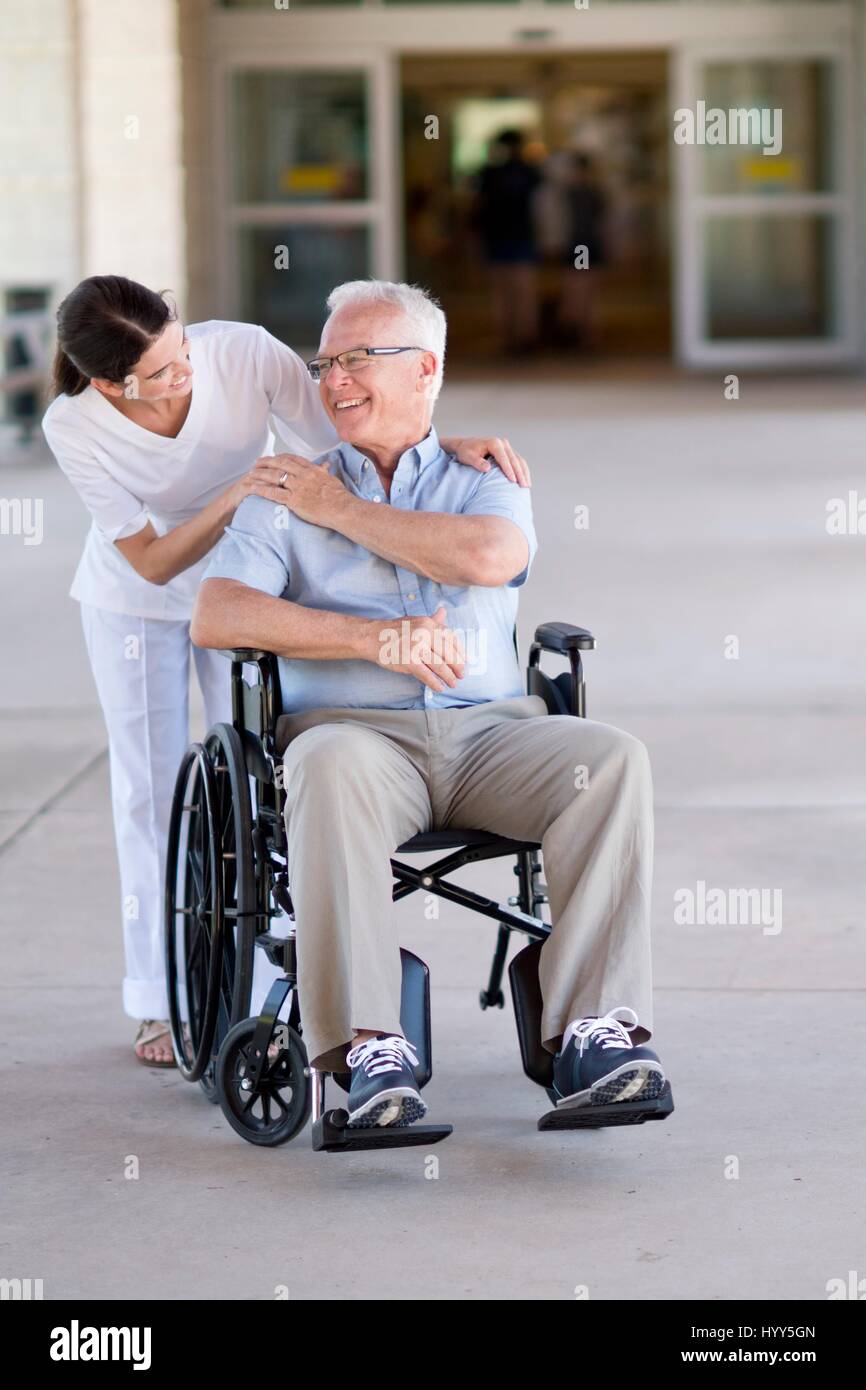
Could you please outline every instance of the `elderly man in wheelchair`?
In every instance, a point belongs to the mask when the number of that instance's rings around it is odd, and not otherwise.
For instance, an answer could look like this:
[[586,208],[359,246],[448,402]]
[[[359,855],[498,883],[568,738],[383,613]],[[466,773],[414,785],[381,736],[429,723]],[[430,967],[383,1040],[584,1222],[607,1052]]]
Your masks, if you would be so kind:
[[[431,421],[444,359],[445,319],[436,302],[416,287],[368,281],[340,286],[331,296],[319,354],[308,366],[342,442],[314,464],[289,454],[273,459],[275,499],[249,496],[235,513],[202,584],[191,630],[198,646],[230,650],[235,680],[235,721],[209,734],[212,773],[197,780],[200,804],[219,798],[213,774],[244,750],[232,772],[234,805],[204,852],[226,922],[215,994],[199,989],[199,1012],[210,1010],[211,1081],[234,1128],[253,1142],[280,1143],[306,1120],[305,1097],[280,1100],[279,1077],[292,1075],[296,1093],[311,1076],[315,1147],[329,1149],[433,1141],[451,1128],[416,1125],[428,1109],[420,1091],[431,1072],[427,967],[398,945],[393,901],[419,889],[434,892],[500,921],[496,953],[482,1005],[503,1003],[500,985],[511,930],[531,938],[510,966],[524,1068],[555,1102],[539,1128],[589,1127],[665,1118],[674,1106],[661,1062],[651,1047],[650,891],[652,847],[651,775],[645,747],[627,732],[584,718],[581,650],[595,645],[590,633],[558,622],[539,627],[530,657],[529,694],[523,693],[514,640],[518,589],[527,578],[536,546],[529,493],[493,467],[483,474],[461,467],[442,449]],[[459,887],[444,876],[462,863],[512,854],[521,892],[505,907]],[[177,874],[177,846],[169,873],[169,969],[176,1051],[183,1052],[180,1013],[196,1013],[193,952],[178,966],[172,874]],[[249,921],[273,960],[287,970],[258,1019],[238,1021],[249,999]],[[270,890],[297,923],[284,941],[262,930],[261,872],[266,859]],[[413,849],[454,851],[420,871],[392,857]],[[349,1091],[344,1110],[322,1113],[325,1074]],[[543,648],[568,657],[571,671],[551,680],[539,668]],[[262,681],[252,689],[239,677],[243,662],[256,662]],[[259,786],[257,810],[245,808],[245,770]],[[288,1028],[276,1016],[295,982]],[[222,1006],[224,1021],[216,1055],[213,1024]],[[243,714],[254,706],[262,715],[252,733]],[[186,971],[186,1005],[178,1003],[177,979]],[[189,764],[181,779],[181,802],[189,798]],[[552,924],[544,923],[538,907],[549,900]],[[180,1068],[193,1076],[188,1046]]]

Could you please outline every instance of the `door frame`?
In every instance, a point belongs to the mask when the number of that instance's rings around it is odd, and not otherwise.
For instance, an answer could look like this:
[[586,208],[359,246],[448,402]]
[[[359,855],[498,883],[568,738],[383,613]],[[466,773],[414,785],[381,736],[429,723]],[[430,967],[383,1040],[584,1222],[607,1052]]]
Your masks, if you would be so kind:
[[[217,293],[233,318],[241,317],[240,258],[237,253],[237,230],[246,226],[365,226],[370,232],[372,273],[378,278],[392,278],[399,256],[399,221],[394,210],[402,204],[399,182],[399,133],[392,116],[399,104],[399,92],[395,90],[395,67],[388,54],[376,49],[333,50],[320,47],[285,53],[250,43],[239,53],[221,53],[214,65],[213,99],[214,157],[214,223],[217,235]],[[235,73],[246,71],[313,71],[358,70],[366,75],[369,171],[368,198],[335,202],[310,200],[295,204],[288,201],[253,204],[236,203],[232,193],[230,84]]]
[[[833,62],[833,137],[837,150],[838,190],[824,193],[707,194],[699,190],[701,147],[684,144],[672,162],[674,226],[672,255],[674,335],[677,359],[687,366],[705,367],[737,364],[774,367],[836,365],[856,360],[860,345],[856,297],[849,291],[857,282],[857,176],[854,126],[856,117],[855,72],[850,48],[834,41],[790,40],[783,46],[736,43],[681,47],[671,59],[671,112],[683,108],[694,110],[700,91],[699,75],[704,62],[823,60]],[[832,254],[833,294],[832,319],[835,329],[832,337],[801,338],[788,342],[772,339],[727,339],[716,343],[707,337],[706,285],[702,274],[706,226],[710,217],[771,213],[794,216],[804,213],[823,213],[832,218],[835,239]]]
[[[820,5],[769,3],[686,6],[678,0],[633,0],[581,10],[529,0],[514,4],[430,4],[401,7],[376,0],[364,0],[357,6],[314,5],[286,11],[212,6],[208,38],[213,80],[215,160],[211,207],[217,246],[217,283],[220,299],[236,318],[240,313],[238,259],[232,251],[235,228],[251,211],[231,207],[229,181],[228,80],[237,68],[363,68],[368,72],[372,197],[363,203],[300,208],[285,203],[257,211],[261,222],[368,220],[372,238],[371,272],[382,278],[400,278],[403,267],[403,207],[399,69],[401,57],[429,52],[529,52],[665,50],[668,58],[668,97],[673,144],[673,111],[689,104],[697,64],[702,58],[827,57],[838,63],[835,120],[843,141],[838,194],[803,196],[803,208],[825,207],[836,216],[839,239],[835,260],[837,333],[833,339],[708,343],[695,316],[701,303],[699,216],[710,210],[708,201],[696,206],[696,161],[692,147],[680,146],[671,162],[671,309],[674,359],[688,367],[713,367],[736,362],[761,366],[837,365],[860,360],[865,340],[859,327],[862,296],[856,239],[863,222],[854,131],[862,114],[856,88],[863,61],[861,27],[853,0],[828,0]],[[761,195],[749,195],[759,211]]]

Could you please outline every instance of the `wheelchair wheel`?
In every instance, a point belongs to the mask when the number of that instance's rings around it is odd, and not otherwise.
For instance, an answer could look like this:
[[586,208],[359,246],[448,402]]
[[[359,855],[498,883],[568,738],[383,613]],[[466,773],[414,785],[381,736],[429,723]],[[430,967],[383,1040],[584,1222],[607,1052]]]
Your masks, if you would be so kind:
[[218,1052],[231,1027],[249,1014],[255,940],[255,887],[252,851],[252,822],[249,783],[240,737],[231,725],[219,724],[207,735],[204,746],[214,772],[215,808],[223,881],[223,906],[225,921],[222,935],[223,947],[216,1025],[208,1063],[198,1083],[205,1095],[214,1105],[218,1102],[215,1071]]
[[177,777],[169,831],[166,889],[166,965],[170,1020],[175,1054],[181,1074],[189,1081],[201,1081],[205,1094],[215,1099],[214,1063],[217,1048],[233,1023],[248,1012],[255,928],[249,787],[240,740],[232,727],[218,724],[208,735],[204,745],[194,744],[186,753]]
[[266,1062],[255,1093],[245,1087],[247,1065],[258,1019],[254,1017],[242,1021],[232,1028],[223,1042],[216,1065],[216,1086],[222,1111],[234,1131],[250,1143],[260,1146],[274,1147],[290,1141],[306,1124],[311,1109],[311,1091],[306,1050],[298,1033],[289,1025],[277,1023],[272,1040],[280,1047],[276,1059]]

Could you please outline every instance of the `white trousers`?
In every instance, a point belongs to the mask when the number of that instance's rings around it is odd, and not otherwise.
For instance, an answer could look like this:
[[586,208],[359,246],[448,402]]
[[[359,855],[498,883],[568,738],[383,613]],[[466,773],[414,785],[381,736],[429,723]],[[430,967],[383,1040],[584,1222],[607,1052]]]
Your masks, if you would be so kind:
[[221,721],[231,722],[230,661],[219,653],[195,648],[189,640],[189,622],[146,619],[80,604],[85,639],[108,735],[112,805],[120,875],[123,935],[125,951],[124,1011],[133,1018],[167,1018],[167,1001],[164,971],[163,922],[167,836],[173,790],[180,761],[189,741],[189,673],[191,652],[204,701],[207,727]]

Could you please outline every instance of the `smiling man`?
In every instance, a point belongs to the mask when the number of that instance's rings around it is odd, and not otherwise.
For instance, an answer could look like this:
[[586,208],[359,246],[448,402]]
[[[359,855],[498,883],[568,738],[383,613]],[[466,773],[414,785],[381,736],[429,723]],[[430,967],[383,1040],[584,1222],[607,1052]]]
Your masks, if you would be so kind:
[[652,850],[651,783],[646,749],[627,733],[589,720],[548,715],[540,698],[524,696],[513,640],[518,588],[525,582],[536,546],[528,490],[508,482],[497,467],[479,475],[457,465],[431,424],[442,377],[446,328],[443,312],[423,290],[406,285],[361,280],[340,286],[330,296],[319,356],[308,365],[342,443],[314,464],[289,454],[272,460],[272,498],[250,497],[238,508],[202,584],[192,624],[193,641],[204,647],[255,647],[278,653],[285,712],[277,724],[284,768],[291,891],[297,919],[298,974],[304,1036],[310,1058],[321,1070],[351,1070],[350,1125],[409,1124],[427,1111],[412,1070],[417,1059],[400,1026],[400,963],[392,901],[391,856],[399,845],[425,829],[470,828],[541,842],[554,926],[541,954],[542,1042],[555,1056],[555,1083],[562,1105],[654,1098],[665,1084],[661,1062],[650,1048],[649,894]]

